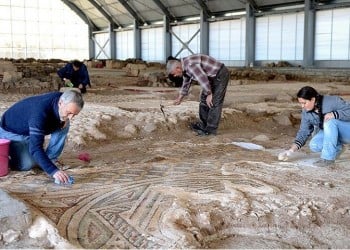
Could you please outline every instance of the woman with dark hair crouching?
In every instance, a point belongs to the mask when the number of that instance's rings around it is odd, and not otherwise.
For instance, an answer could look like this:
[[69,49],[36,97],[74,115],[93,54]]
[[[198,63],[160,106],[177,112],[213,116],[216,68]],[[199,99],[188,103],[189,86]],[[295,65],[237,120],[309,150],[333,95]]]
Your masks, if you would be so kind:
[[297,95],[298,101],[302,108],[301,124],[291,148],[277,155],[279,160],[287,160],[292,153],[300,149],[306,142],[311,135],[312,137],[309,143],[310,150],[314,152],[321,152],[321,159],[315,162],[314,165],[320,167],[325,167],[333,165],[341,152],[344,144],[350,144],[350,103],[345,101],[340,96],[321,95],[313,88],[309,86],[305,86],[298,91]]

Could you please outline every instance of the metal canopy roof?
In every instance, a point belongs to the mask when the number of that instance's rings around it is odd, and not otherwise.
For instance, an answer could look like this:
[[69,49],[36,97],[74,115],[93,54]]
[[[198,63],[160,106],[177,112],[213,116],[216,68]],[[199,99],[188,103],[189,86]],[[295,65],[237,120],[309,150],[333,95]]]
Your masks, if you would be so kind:
[[[165,15],[171,23],[179,21],[183,21],[191,17],[198,17],[203,13],[205,17],[213,19],[223,17],[229,13],[242,12],[246,10],[247,4],[257,13],[271,12],[283,9],[291,6],[293,8],[303,8],[305,1],[285,0],[61,0],[65,3],[83,19],[91,27],[93,31],[101,31],[111,28],[127,28],[136,25],[140,26],[156,24],[163,21]],[[349,6],[349,0],[310,0],[316,7],[329,4],[341,4]]]

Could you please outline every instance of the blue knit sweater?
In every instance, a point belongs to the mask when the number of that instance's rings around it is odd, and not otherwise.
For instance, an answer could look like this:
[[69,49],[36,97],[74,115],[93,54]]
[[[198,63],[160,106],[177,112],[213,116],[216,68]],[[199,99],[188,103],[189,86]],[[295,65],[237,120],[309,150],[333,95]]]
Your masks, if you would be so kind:
[[1,119],[1,127],[6,131],[25,136],[29,136],[29,151],[35,161],[47,174],[52,175],[56,173],[58,169],[48,157],[43,148],[45,136],[50,134],[55,131],[61,129],[61,123],[58,108],[58,103],[59,99],[62,94],[61,92],[52,92],[46,94],[38,95],[26,98],[16,103],[7,110],[3,115]]
[[81,66],[78,71],[74,71],[73,64],[71,63],[69,63],[64,66],[64,67],[57,71],[58,76],[63,79],[64,78],[70,79],[70,81],[76,86],[74,87],[78,87],[79,84],[82,84],[85,88],[89,83],[90,85],[90,81],[88,72],[87,68],[83,63]]

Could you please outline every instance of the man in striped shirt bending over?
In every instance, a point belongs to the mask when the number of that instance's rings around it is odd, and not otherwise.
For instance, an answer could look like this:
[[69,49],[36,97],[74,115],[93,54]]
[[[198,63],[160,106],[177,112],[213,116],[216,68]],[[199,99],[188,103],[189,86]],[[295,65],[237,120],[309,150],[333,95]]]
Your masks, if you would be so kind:
[[227,87],[230,76],[229,71],[224,64],[207,55],[198,54],[185,57],[180,60],[169,60],[167,64],[167,74],[170,74],[176,77],[183,76],[183,83],[178,96],[174,103],[175,105],[179,105],[188,93],[193,79],[196,80],[202,88],[199,107],[199,114],[200,122],[191,124],[191,128],[197,132],[200,136],[212,135],[216,135],[220,120],[222,108]]

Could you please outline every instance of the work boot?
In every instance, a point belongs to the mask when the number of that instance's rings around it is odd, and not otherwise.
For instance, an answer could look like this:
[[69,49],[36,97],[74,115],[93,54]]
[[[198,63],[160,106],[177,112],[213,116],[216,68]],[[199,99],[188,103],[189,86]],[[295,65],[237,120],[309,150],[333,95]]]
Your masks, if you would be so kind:
[[197,133],[198,136],[203,136],[216,135],[216,132],[214,131],[200,130],[198,130]]
[[336,162],[333,160],[332,160],[321,159],[312,164],[315,166],[320,167],[327,167],[332,165]]
[[203,125],[199,122],[195,123],[191,123],[190,126],[192,130],[198,133],[199,131],[203,131],[204,130]]

